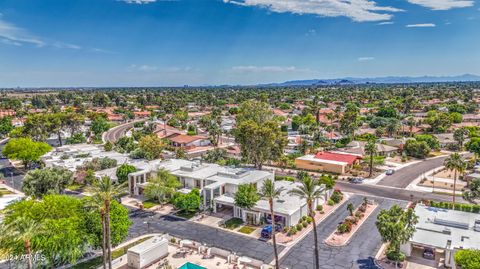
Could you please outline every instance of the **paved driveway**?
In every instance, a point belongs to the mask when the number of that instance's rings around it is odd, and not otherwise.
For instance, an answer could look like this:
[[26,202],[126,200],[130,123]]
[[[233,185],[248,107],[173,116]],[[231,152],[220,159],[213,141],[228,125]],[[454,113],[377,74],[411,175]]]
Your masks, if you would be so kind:
[[[163,233],[167,233],[174,236],[195,241],[237,253],[237,255],[244,255],[264,262],[269,264],[273,259],[273,248],[271,244],[249,237],[204,225],[169,216],[164,216],[146,211],[135,210],[130,213],[130,218],[134,223],[130,229],[129,234],[129,238],[134,238],[140,235],[154,232]],[[279,252],[283,250],[284,246],[278,245]],[[143,223],[147,222],[151,224]]]
[[[360,205],[363,199],[363,196],[355,196],[345,203],[326,219],[317,226],[319,240],[320,264],[320,268],[330,269],[337,268],[377,268],[373,263],[373,258],[378,251],[381,245],[381,238],[375,226],[376,217],[381,209],[388,208],[397,202],[391,200],[376,198],[375,199],[379,205],[377,208],[355,234],[347,245],[342,247],[332,247],[325,244],[324,241],[336,228],[338,224],[348,216],[347,205],[350,201],[356,206]],[[299,269],[307,269],[314,268],[314,261],[313,232],[310,232],[305,238],[294,246],[281,260],[281,266],[284,268]],[[402,201],[401,205],[406,205]]]

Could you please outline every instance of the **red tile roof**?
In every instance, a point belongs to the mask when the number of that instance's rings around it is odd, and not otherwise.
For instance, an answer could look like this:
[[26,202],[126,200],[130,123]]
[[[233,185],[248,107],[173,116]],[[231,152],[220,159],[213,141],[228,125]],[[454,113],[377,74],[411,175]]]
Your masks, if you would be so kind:
[[345,162],[349,164],[354,164],[356,160],[361,159],[361,157],[357,155],[350,154],[346,154],[330,152],[318,152],[315,156],[316,159],[327,160],[332,161]]

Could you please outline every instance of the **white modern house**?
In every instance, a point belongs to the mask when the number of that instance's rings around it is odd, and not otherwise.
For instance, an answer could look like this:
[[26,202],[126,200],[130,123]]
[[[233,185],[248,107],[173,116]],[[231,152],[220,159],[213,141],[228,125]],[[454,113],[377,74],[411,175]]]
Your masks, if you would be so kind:
[[[254,224],[259,224],[261,220],[270,218],[268,201],[260,200],[254,208],[248,210],[235,206],[234,197],[239,185],[246,184],[254,185],[256,189],[260,190],[264,181],[268,179],[274,180],[274,174],[270,172],[246,168],[235,168],[200,162],[177,159],[172,159],[164,161],[155,161],[146,163],[141,167],[137,167],[138,171],[130,174],[128,179],[130,195],[141,195],[145,187],[148,183],[148,178],[154,177],[157,171],[164,169],[177,177],[183,186],[179,191],[187,193],[194,188],[199,189],[203,200],[203,208],[210,208],[215,212],[220,211],[242,219],[246,222]],[[277,181],[275,186],[284,188],[282,195],[274,202],[275,214],[278,222],[288,226],[296,224],[301,217],[307,214],[306,201],[295,195],[289,194],[288,191],[296,187],[298,183]],[[315,206],[322,203],[323,199],[316,199]],[[319,186],[319,188],[324,188],[324,186]]]
[[415,213],[418,217],[418,224],[415,226],[416,230],[410,241],[402,245],[401,249],[408,257],[430,263],[434,267],[441,266],[450,267],[455,269],[454,255],[457,250],[462,249],[480,249],[480,214],[475,213],[429,207],[422,204],[418,204],[415,209]]

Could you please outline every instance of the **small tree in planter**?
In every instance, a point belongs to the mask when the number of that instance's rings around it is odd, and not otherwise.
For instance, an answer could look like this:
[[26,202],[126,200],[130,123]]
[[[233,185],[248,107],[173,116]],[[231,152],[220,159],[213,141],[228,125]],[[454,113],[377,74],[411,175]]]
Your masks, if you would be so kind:
[[350,212],[350,216],[354,216],[354,207],[352,203],[350,203],[347,205],[347,210]]

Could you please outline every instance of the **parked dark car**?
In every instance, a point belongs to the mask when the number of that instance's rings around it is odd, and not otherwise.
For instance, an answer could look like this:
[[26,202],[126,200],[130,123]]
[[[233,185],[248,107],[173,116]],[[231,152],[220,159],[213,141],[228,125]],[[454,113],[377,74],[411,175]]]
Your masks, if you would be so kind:
[[423,253],[423,257],[426,259],[433,260],[435,259],[435,255],[434,250],[430,248],[426,248]]
[[[261,232],[261,237],[264,238],[271,238],[272,232],[272,225],[268,225],[264,227],[263,228]],[[282,226],[280,224],[276,224],[275,227],[276,227],[275,231],[278,232],[280,232],[282,230]]]
[[350,183],[357,184],[362,184],[363,182],[363,178],[356,177],[358,178],[352,178],[350,181]]

